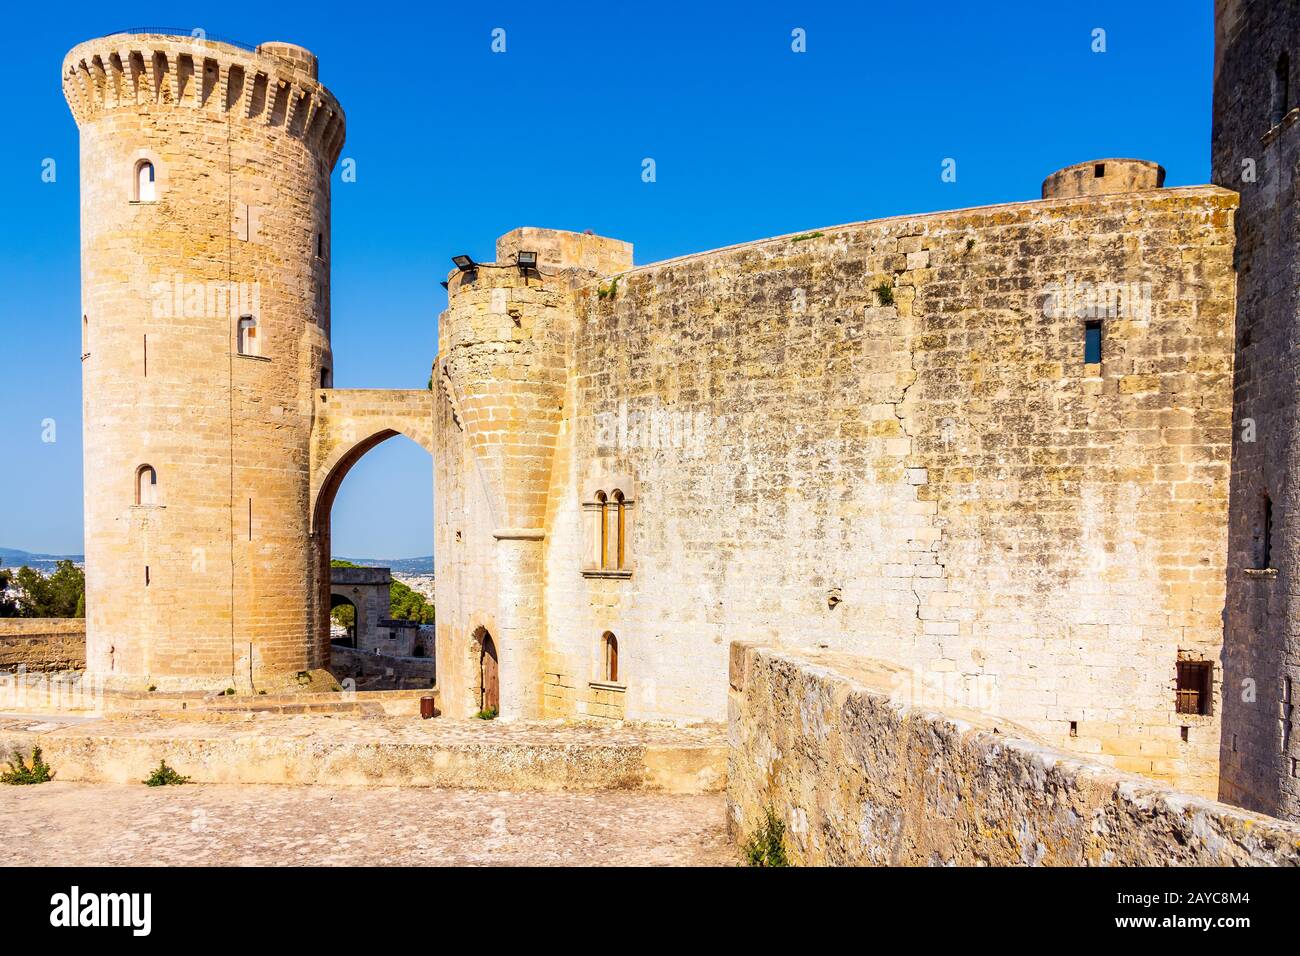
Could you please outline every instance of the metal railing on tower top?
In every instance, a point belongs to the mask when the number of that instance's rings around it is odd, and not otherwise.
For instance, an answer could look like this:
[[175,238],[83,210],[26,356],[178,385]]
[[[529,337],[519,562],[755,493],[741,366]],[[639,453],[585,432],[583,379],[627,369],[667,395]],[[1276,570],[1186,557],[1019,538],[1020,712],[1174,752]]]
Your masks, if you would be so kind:
[[208,33],[201,28],[161,27],[151,27],[131,27],[108,34],[106,36],[114,36],[126,34],[134,35],[149,34],[187,38],[196,42],[213,42],[237,47],[252,52],[258,52],[258,46]]

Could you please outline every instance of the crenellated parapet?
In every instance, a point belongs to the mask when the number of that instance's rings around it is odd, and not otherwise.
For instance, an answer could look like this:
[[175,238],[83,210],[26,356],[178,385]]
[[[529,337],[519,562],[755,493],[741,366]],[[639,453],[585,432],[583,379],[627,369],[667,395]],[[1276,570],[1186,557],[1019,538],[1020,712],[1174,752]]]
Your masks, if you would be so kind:
[[318,81],[316,58],[304,48],[288,43],[265,43],[251,51],[231,44],[193,37],[122,33],[91,40],[74,47],[64,59],[61,85],[79,127],[113,111],[168,108],[206,112],[255,126],[278,130],[301,141],[332,169],[343,146],[346,126],[344,111],[334,96]]

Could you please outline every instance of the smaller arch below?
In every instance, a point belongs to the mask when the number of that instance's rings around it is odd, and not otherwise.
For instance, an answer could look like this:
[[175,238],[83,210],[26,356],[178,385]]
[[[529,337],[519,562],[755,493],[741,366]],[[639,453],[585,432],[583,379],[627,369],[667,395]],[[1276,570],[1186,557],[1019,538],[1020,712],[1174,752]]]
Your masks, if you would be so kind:
[[605,631],[601,639],[602,664],[601,671],[601,680],[610,683],[620,683],[619,646],[617,637],[610,631]]
[[151,506],[159,504],[158,481],[156,469],[148,464],[142,464],[136,469],[135,478],[135,505]]
[[156,169],[153,163],[146,159],[141,159],[136,162],[134,169],[134,189],[133,200],[137,202],[155,202],[157,197],[156,186]]

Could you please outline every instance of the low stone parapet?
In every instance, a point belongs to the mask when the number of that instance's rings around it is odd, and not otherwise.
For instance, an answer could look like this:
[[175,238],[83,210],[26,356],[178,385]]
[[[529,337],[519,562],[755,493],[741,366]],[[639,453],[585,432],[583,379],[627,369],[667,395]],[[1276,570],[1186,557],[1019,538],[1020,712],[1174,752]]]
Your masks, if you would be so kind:
[[0,618],[0,671],[15,671],[22,667],[31,672],[78,670],[84,669],[86,657],[86,624],[84,618]]
[[1030,734],[992,716],[974,712],[938,712],[901,699],[895,688],[907,686],[893,666],[849,654],[770,648],[735,642],[731,650],[729,716],[728,826],[737,842],[758,830],[769,807],[786,823],[786,853],[798,864],[816,865],[1300,865],[1300,826],[1182,793],[1138,775],[1121,772],[1036,742]]

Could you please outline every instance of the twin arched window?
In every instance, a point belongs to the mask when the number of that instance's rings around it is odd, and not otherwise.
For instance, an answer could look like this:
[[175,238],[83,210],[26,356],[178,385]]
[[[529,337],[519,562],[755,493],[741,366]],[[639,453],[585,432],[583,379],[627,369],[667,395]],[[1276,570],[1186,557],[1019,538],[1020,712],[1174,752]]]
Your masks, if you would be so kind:
[[157,197],[156,182],[156,172],[152,162],[142,159],[137,162],[134,170],[133,199],[138,202],[155,202]]
[[628,552],[629,512],[631,504],[620,489],[615,489],[608,493],[602,490],[595,491],[594,500],[586,505],[591,527],[593,556],[588,563],[593,570],[616,571],[628,569]]
[[159,505],[157,474],[155,469],[147,464],[143,464],[137,469],[136,477],[135,504],[140,505]]

